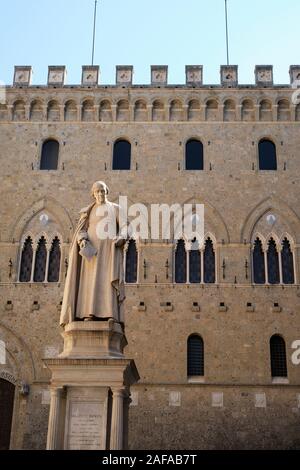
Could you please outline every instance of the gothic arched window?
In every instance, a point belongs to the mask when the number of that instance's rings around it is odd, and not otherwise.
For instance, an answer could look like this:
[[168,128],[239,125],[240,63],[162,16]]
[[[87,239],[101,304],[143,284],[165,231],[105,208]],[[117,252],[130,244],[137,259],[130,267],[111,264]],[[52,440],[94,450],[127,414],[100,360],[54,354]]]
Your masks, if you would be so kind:
[[284,339],[278,335],[273,335],[270,341],[271,370],[272,378],[279,377],[287,377],[287,368],[286,351],[286,347]]
[[30,282],[31,279],[32,267],[33,254],[32,241],[31,237],[28,237],[25,242],[23,248],[21,257],[21,261],[19,279],[20,282]]
[[275,144],[271,141],[267,139],[262,139],[259,143],[259,169],[262,170],[277,170],[277,163],[276,148]]
[[265,263],[264,254],[262,246],[262,242],[261,242],[258,237],[255,241],[254,245],[253,254],[253,273],[254,283],[257,284],[265,284],[266,280],[265,275]]
[[113,157],[113,162],[112,169],[115,170],[130,170],[131,168],[131,145],[128,141],[124,140],[119,140],[114,144]]
[[191,250],[189,252],[189,282],[192,283],[200,283],[201,281],[201,253],[199,250],[199,245],[197,241],[192,242]]
[[280,282],[279,261],[278,253],[277,249],[276,244],[273,238],[271,238],[268,244],[267,258],[268,272],[268,282],[271,284],[279,284]]
[[215,254],[212,239],[208,238],[205,243],[204,256],[204,283],[215,283]]
[[136,244],[135,240],[130,240],[128,246],[128,248],[126,252],[126,272],[125,279],[126,283],[136,283],[137,281],[137,275],[138,257],[138,253],[136,248]]
[[48,282],[58,282],[59,280],[60,265],[61,259],[61,255],[60,242],[57,236],[55,238],[52,243],[51,249],[49,255],[49,260],[48,275],[47,280],[48,278]]
[[188,338],[187,351],[187,374],[189,377],[196,376],[204,376],[204,344],[203,339],[197,335],[193,335]]
[[51,139],[44,142],[42,148],[41,160],[40,165],[40,170],[57,170],[58,166],[59,147],[59,143],[55,140]]
[[291,250],[290,243],[287,238],[285,238],[282,243],[281,259],[282,263],[282,269],[283,283],[286,284],[293,284],[295,283],[294,272],[294,267],[293,254]]
[[191,139],[186,143],[185,166],[186,170],[202,170],[204,169],[203,146],[202,142],[199,141],[195,139]]
[[47,256],[46,239],[42,236],[39,241],[38,246],[36,252],[35,262],[34,273],[34,282],[44,282],[45,280],[46,266]]
[[183,240],[179,240],[177,246],[175,254],[175,282],[178,283],[186,283],[187,281],[187,264],[185,244]]

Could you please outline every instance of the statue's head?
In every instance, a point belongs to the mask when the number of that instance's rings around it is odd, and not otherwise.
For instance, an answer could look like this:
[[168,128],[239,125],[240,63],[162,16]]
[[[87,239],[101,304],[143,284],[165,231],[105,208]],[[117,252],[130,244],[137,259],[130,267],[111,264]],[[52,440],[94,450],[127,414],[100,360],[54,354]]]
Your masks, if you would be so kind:
[[107,195],[109,191],[109,189],[105,182],[101,181],[98,181],[94,183],[91,190],[91,196],[95,199],[98,204],[103,203],[107,200]]

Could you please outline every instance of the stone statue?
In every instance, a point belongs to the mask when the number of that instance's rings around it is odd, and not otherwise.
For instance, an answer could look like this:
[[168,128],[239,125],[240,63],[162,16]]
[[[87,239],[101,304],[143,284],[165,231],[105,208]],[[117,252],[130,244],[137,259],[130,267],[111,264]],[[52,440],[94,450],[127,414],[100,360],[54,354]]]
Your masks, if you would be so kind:
[[99,320],[112,318],[123,324],[124,279],[123,254],[123,249],[127,236],[127,223],[121,225],[121,207],[107,200],[108,188],[103,181],[98,181],[92,186],[91,194],[95,200],[92,204],[80,211],[80,219],[77,226],[70,249],[68,272],[67,274],[60,320],[60,324],[63,326],[76,320]]

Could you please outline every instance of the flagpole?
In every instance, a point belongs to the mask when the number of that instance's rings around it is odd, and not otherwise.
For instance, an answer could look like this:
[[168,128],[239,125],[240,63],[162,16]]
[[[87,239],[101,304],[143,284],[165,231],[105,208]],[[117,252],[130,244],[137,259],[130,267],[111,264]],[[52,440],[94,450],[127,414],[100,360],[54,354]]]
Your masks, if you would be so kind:
[[229,43],[228,26],[228,15],[227,0],[225,0],[225,12],[226,30],[226,41],[227,59],[227,65],[229,65]]
[[99,0],[95,0],[94,15],[94,21],[93,34],[93,38],[92,55],[92,67],[94,64],[94,60],[95,44],[96,26],[97,7],[97,1]]

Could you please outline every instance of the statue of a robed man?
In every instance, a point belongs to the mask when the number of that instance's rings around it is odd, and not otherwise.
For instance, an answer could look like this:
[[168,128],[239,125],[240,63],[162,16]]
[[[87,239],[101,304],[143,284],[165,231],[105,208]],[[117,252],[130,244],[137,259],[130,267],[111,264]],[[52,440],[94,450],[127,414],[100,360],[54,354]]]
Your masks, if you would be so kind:
[[80,218],[72,242],[70,249],[68,271],[65,286],[60,322],[62,326],[77,320],[97,320],[113,318],[118,322],[123,323],[124,280],[123,249],[127,235],[127,227],[121,219],[120,206],[107,200],[108,188],[103,181],[98,181],[93,185],[91,193],[94,199],[93,203],[80,211]]

